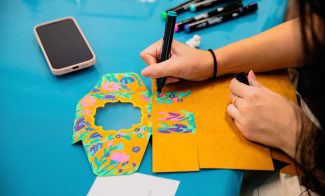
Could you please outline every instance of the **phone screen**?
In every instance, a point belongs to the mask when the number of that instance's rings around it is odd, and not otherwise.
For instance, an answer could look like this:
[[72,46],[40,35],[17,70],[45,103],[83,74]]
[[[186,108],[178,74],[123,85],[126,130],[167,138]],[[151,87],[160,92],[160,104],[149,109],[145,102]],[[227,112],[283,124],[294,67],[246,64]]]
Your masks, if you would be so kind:
[[93,56],[88,46],[79,31],[77,27],[72,19],[66,19],[37,27],[36,30],[53,68],[59,69],[82,62],[89,60],[93,58]]

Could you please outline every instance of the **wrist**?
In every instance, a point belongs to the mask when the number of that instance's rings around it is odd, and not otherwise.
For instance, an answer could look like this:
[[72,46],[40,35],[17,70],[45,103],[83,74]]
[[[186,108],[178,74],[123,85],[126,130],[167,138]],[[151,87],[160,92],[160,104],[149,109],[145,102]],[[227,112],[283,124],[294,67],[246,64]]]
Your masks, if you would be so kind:
[[200,76],[200,78],[199,80],[206,80],[211,78],[213,74],[213,73],[214,62],[212,54],[207,50],[199,50],[198,61],[196,64],[197,65],[195,70],[197,71],[195,72],[201,72],[196,74]]
[[217,76],[220,76],[230,74],[236,73],[236,71],[230,69],[231,67],[226,65],[229,65],[229,58],[225,49],[223,48],[219,48],[215,50],[215,52],[217,55],[218,71]]
[[208,50],[210,53],[212,57],[213,61],[213,72],[210,79],[215,80],[217,79],[217,70],[218,66],[216,58],[215,51],[211,50],[213,49],[208,49]]
[[216,79],[217,76],[219,76],[218,71],[219,71],[218,64],[218,57],[215,50],[209,49],[207,50],[201,50],[202,54],[200,56],[201,65],[204,69],[204,80],[209,79]]
[[[296,104],[292,103],[291,102],[292,108],[291,106],[292,112],[291,119],[288,119],[288,120],[290,127],[286,129],[288,133],[284,138],[283,144],[282,144],[280,149],[286,153],[291,157],[297,160],[298,161],[297,156],[296,158],[297,152],[296,154],[297,146],[297,142],[299,138],[302,128],[303,125],[302,120],[304,113]],[[295,119],[293,122],[292,119]]]

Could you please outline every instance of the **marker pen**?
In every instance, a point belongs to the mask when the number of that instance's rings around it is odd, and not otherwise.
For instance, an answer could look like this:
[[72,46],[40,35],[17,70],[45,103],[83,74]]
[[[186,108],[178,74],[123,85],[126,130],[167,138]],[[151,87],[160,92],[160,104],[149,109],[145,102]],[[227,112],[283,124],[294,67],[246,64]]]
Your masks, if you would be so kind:
[[205,0],[190,0],[188,1],[187,1],[175,7],[174,7],[162,12],[161,16],[164,21],[167,17],[167,12],[169,11],[173,11],[177,13],[175,14],[179,14],[184,12],[188,10],[190,5],[193,3],[195,3],[200,2]]
[[230,2],[235,0],[204,0],[206,1],[194,2],[189,5],[189,10],[193,12],[195,12],[206,9],[210,8],[217,5],[221,5],[219,4]]
[[235,77],[238,81],[243,83],[247,85],[249,85],[249,82],[247,77],[245,73],[246,72],[239,72],[241,73],[237,73],[235,76]]
[[236,8],[236,9],[217,16],[214,16],[209,18],[203,19],[199,21],[187,24],[184,27],[185,32],[190,33],[188,32],[192,32],[201,29],[218,24],[222,23],[226,21],[230,20],[252,13],[258,9],[258,7],[257,3],[251,3],[244,7]]
[[[164,34],[162,44],[161,55],[160,53],[159,63],[167,60],[170,58],[171,48],[173,39],[174,31],[176,20],[177,15],[176,12],[172,11],[168,11]],[[165,83],[166,79],[167,78],[163,77],[161,78],[157,78],[156,80],[158,96],[159,96]]]
[[221,6],[216,9],[212,11],[203,13],[198,15],[191,18],[186,19],[177,23],[175,28],[175,32],[183,31],[184,29],[185,24],[186,24],[198,21],[203,19],[222,14],[226,12],[242,6],[242,1],[240,0],[239,1],[235,1],[229,4],[227,4],[223,6]]

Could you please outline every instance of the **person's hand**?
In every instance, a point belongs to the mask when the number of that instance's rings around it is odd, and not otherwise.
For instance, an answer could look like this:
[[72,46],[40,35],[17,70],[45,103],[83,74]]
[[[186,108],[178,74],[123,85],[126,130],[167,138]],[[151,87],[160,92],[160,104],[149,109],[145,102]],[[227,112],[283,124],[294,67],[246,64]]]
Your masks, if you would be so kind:
[[289,155],[294,158],[295,156],[296,143],[301,129],[301,115],[303,114],[301,110],[297,105],[285,98],[273,92],[259,83],[256,79],[254,74],[251,70],[248,75],[248,79],[250,83],[250,86],[241,83],[235,79],[232,80],[229,87],[231,92],[230,97],[232,104],[227,105],[227,112],[234,120],[234,122],[243,135],[249,140],[281,149]]
[[212,77],[213,71],[213,58],[209,51],[205,51],[193,48],[174,40],[172,44],[171,54],[171,58],[161,63],[157,63],[161,53],[162,41],[160,40],[150,46],[141,52],[140,56],[149,66],[142,70],[142,75],[146,77],[154,78],[166,77],[166,83],[170,83],[179,81],[179,79],[184,79],[188,80],[197,81],[205,80]]

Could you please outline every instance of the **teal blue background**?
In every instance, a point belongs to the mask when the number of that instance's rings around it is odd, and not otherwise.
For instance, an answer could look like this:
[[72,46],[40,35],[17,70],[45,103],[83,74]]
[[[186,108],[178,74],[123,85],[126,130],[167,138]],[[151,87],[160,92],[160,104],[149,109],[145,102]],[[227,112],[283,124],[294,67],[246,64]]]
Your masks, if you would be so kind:
[[[92,88],[103,74],[119,72],[134,72],[139,73],[147,65],[139,58],[139,53],[149,45],[162,37],[165,23],[160,19],[160,13],[164,10],[182,2],[181,0],[157,0],[153,4],[141,2],[134,0],[0,0],[0,151],[0,195],[86,195],[95,178],[81,145],[70,145],[76,102]],[[95,66],[85,70],[59,77],[52,75],[38,45],[33,32],[33,27],[37,24],[67,16],[72,16],[76,18],[83,31],[94,50],[97,57],[97,62]],[[258,0],[259,8],[257,13],[197,32],[203,38],[200,49],[216,48],[259,33],[281,22],[285,14],[286,1],[280,0]],[[151,143],[149,145],[139,172],[179,180],[180,184],[177,194],[181,196],[200,195],[238,195],[242,180],[243,172],[234,170],[203,170],[199,172],[156,174],[151,173]],[[132,110],[125,110],[121,105],[114,108],[118,116],[124,116],[128,123],[138,122],[139,114]],[[107,124],[113,124],[117,127],[125,125],[123,121],[102,117]],[[177,33],[175,39],[184,42],[194,34]],[[179,19],[189,17],[193,14],[187,13],[180,16]],[[150,80],[143,78],[146,85],[150,90]]]

